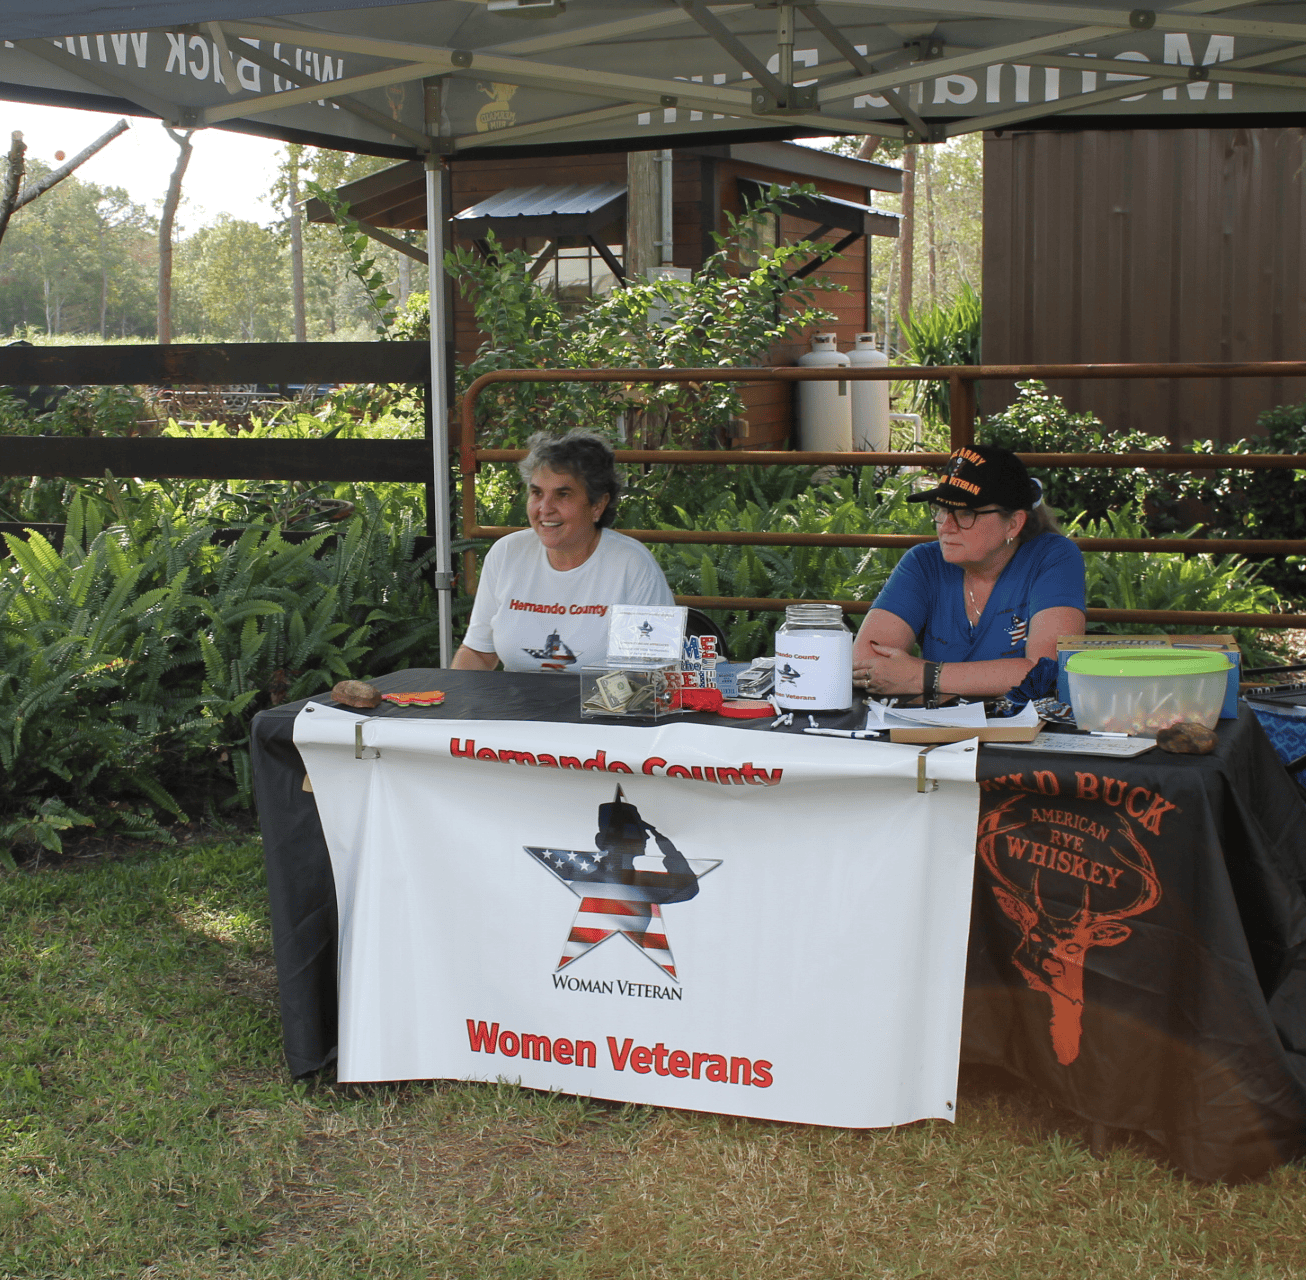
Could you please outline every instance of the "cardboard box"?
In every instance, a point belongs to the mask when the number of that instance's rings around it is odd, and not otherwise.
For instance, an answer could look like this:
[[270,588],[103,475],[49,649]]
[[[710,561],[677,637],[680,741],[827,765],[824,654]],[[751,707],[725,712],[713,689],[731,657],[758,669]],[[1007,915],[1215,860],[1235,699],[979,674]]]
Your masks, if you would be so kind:
[[1093,649],[1124,648],[1161,648],[1166,647],[1195,648],[1225,653],[1231,661],[1220,719],[1236,719],[1238,715],[1239,684],[1241,669],[1241,653],[1234,638],[1227,634],[1203,635],[1133,635],[1062,636],[1057,641],[1058,678],[1057,695],[1059,702],[1070,704],[1070,696],[1066,664],[1071,654]]

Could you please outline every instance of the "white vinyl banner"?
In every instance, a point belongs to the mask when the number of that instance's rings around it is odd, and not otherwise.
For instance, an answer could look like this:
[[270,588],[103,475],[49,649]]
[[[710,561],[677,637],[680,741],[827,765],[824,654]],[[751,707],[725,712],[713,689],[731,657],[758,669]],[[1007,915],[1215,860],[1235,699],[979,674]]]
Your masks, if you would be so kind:
[[544,1090],[796,1122],[872,1128],[953,1115],[978,804],[975,741],[940,746],[925,756],[922,791],[919,746],[742,731],[679,721],[658,728],[525,722],[373,719],[310,703],[294,724],[331,855],[339,907],[339,1078],[344,1081],[444,1078],[513,1081]]

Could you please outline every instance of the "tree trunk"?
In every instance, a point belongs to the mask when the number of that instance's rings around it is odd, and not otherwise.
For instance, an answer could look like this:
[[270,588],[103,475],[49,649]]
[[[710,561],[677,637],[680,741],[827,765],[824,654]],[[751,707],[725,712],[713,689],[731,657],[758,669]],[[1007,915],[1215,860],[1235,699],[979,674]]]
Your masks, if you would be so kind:
[[904,148],[902,157],[903,187],[901,205],[902,218],[900,225],[899,307],[897,312],[903,321],[909,320],[913,304],[913,274],[915,195],[915,180],[917,161],[917,146],[913,144]]
[[926,207],[929,280],[929,296],[931,306],[937,306],[937,257],[935,233],[935,212],[933,182],[933,150],[927,147],[924,153],[923,173]]
[[101,260],[101,290],[99,331],[102,343],[106,338],[108,298],[109,294],[108,281],[109,274],[104,243],[104,228],[102,222],[99,228],[99,244]]
[[656,151],[628,152],[626,236],[624,263],[628,279],[646,279],[646,269],[660,264],[661,258],[656,242],[660,235],[660,183]]
[[294,341],[302,343],[307,341],[303,254],[303,234],[298,181],[302,148],[301,144],[291,144],[288,148],[288,201],[290,208],[290,228]]
[[12,134],[12,144],[8,156],[7,171],[2,193],[0,193],[0,239],[2,239],[16,205],[19,189],[25,169],[25,156],[26,146],[21,132],[15,130]]
[[[413,259],[402,253],[397,255],[398,259],[398,288],[399,292],[398,303],[400,310],[406,308],[411,292],[411,271]],[[404,240],[408,241],[409,235],[405,232]]]
[[193,128],[180,135],[165,124],[164,129],[179,148],[179,155],[169,183],[159,225],[159,257],[157,339],[160,345],[170,344],[172,335],[171,313],[172,291],[173,235],[176,214],[180,201],[182,181],[192,153]]
[[884,318],[884,353],[891,358],[900,345],[895,332],[895,328],[893,300],[896,281],[896,257],[890,256],[886,279],[886,292]]

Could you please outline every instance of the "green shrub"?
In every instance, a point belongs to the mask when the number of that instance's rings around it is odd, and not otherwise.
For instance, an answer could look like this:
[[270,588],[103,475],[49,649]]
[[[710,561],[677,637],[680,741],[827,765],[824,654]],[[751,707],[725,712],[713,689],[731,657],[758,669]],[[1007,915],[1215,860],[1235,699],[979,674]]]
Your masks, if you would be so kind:
[[[1102,520],[1132,503],[1145,514],[1143,536],[1163,536],[1183,529],[1220,536],[1273,540],[1300,539],[1306,522],[1306,471],[1285,469],[1172,472],[1055,467],[1030,469],[1044,483],[1047,502],[1066,516]],[[978,434],[982,440],[1020,452],[1043,453],[1141,452],[1145,451],[1242,454],[1255,453],[1306,454],[1306,405],[1276,408],[1259,416],[1257,435],[1226,445],[1203,439],[1180,450],[1165,438],[1135,431],[1107,433],[1092,413],[1073,413],[1039,381],[1019,382],[1017,399],[1007,409],[984,420]],[[1306,564],[1301,556],[1261,560],[1260,581],[1297,601],[1306,600]]]
[[[144,399],[136,389],[127,386],[65,387],[42,386],[26,388],[0,387],[0,435],[77,437],[134,435],[142,431],[142,422],[149,417]],[[0,522],[60,523],[71,491],[68,481],[56,478],[0,476]]]
[[[1171,450],[1167,438],[1136,432],[1106,434],[1102,424],[1091,412],[1071,413],[1061,398],[1049,392],[1041,381],[1032,380],[1017,383],[1017,399],[1006,409],[983,420],[977,434],[982,441],[1022,453],[1105,453]],[[1031,474],[1043,482],[1045,501],[1068,518],[1081,516],[1098,521],[1130,504],[1141,503],[1157,481],[1143,469],[1122,470],[1061,467],[1045,468],[1031,467]]]
[[[1306,469],[1276,469],[1231,471],[1223,474],[1198,473],[1185,491],[1210,526],[1233,536],[1270,540],[1300,539],[1306,529]],[[1223,448],[1208,441],[1196,442],[1191,448],[1205,452],[1294,454],[1306,456],[1306,404],[1277,407],[1258,416],[1256,435]],[[1306,556],[1268,558],[1261,562],[1264,581],[1300,604],[1306,604]]]
[[[1089,551],[1085,553],[1087,607],[1093,608],[1261,613],[1282,611],[1285,603],[1274,588],[1261,581],[1258,568],[1242,557],[1227,555]],[[1128,507],[1099,521],[1079,521],[1067,529],[1076,536],[1099,538],[1144,538],[1152,535]],[[1253,628],[1233,629],[1248,666],[1270,665],[1283,659],[1274,647],[1274,636]],[[1111,632],[1186,634],[1194,629],[1185,624],[1109,623]],[[1177,538],[1192,537],[1193,529],[1171,535]]]
[[[811,468],[732,468],[729,483],[700,473],[697,481],[686,475],[677,481],[670,501],[650,512],[645,528],[846,534],[933,532],[927,512],[905,503],[911,480],[895,478],[880,491],[856,493],[849,477],[835,476],[811,486]],[[896,549],[805,546],[716,546],[697,544],[649,544],[675,593],[686,595],[872,600],[904,552]],[[785,616],[779,611],[709,610],[724,631],[732,660],[741,661],[772,652],[774,632]]]
[[263,707],[319,691],[338,680],[430,661],[437,628],[428,592],[410,561],[415,528],[410,516],[364,497],[359,514],[339,532],[288,543],[276,529],[251,527],[230,547],[212,543],[213,527],[177,515],[161,492],[130,484],[119,487],[114,501],[81,492],[71,501],[62,552],[40,537],[6,539],[11,560],[0,579],[0,725],[0,849],[17,841],[59,848],[60,832],[72,824],[159,835],[166,820],[250,800],[248,721]]
[[[679,530],[876,534],[934,534],[933,524],[920,505],[905,502],[913,483],[912,477],[891,477],[876,490],[864,484],[859,492],[849,477],[798,466],[713,468],[657,467],[632,474],[619,508],[619,527]],[[676,595],[873,600],[904,552],[889,548],[842,548],[649,543]],[[1284,607],[1277,593],[1261,580],[1259,570],[1243,558],[1173,553],[1086,553],[1089,607],[1205,611],[1274,612]],[[725,632],[732,659],[744,660],[771,652],[774,632],[784,615],[778,611],[712,610],[711,615]],[[514,467],[486,468],[477,482],[481,518],[492,524],[523,524],[524,500]],[[1069,531],[1088,537],[1152,537],[1129,501],[1101,520],[1069,521]],[[1255,631],[1246,628],[1237,634],[1249,653],[1274,661],[1269,643]],[[1157,631],[1154,624],[1138,624],[1126,630]]]
[[[784,192],[773,187],[765,198],[736,219],[691,282],[634,280],[608,295],[569,305],[535,284],[530,274],[533,258],[522,250],[505,251],[493,242],[490,259],[461,248],[446,256],[446,268],[472,303],[483,342],[472,362],[457,371],[459,393],[484,373],[505,368],[712,367],[746,365],[762,359],[777,342],[832,317],[812,304],[818,290],[835,287],[813,277],[797,278],[794,268],[830,253],[830,247],[806,242],[779,246],[762,258],[747,251],[759,225],[777,214]],[[516,447],[537,429],[560,433],[577,426],[615,436],[618,417],[625,417],[626,439],[635,447],[713,447],[744,411],[737,384],[527,383],[494,385],[479,397],[476,408],[479,439],[495,447]],[[420,333],[420,320],[411,315],[402,322],[405,334]],[[805,193],[811,189],[793,186],[785,191]]]
[[[981,356],[982,303],[979,296],[968,283],[963,283],[961,292],[951,305],[916,309],[904,323],[902,331],[906,356],[910,364],[925,366],[955,366],[979,364]],[[911,384],[911,408],[936,422],[947,423],[950,417],[950,387],[946,381],[922,381]]]
[[20,435],[91,436],[128,436],[141,433],[143,423],[149,419],[149,409],[138,389],[126,386],[95,386],[61,387],[30,387],[21,395],[18,388],[0,387],[0,433]]
[[[729,479],[712,484],[707,476],[680,478],[669,504],[650,508],[639,526],[651,528],[865,534],[934,533],[927,511],[905,501],[914,481],[909,477],[893,477],[875,493],[856,493],[850,480],[839,475],[812,486],[804,468],[734,468]],[[676,594],[859,600],[872,601],[904,552],[890,548],[766,547],[650,544]],[[1234,556],[1086,552],[1087,601],[1090,608],[1245,612],[1280,612],[1284,602],[1248,560]],[[725,632],[732,657],[740,661],[771,652],[773,635],[783,616],[779,611],[753,615],[737,610],[711,611]],[[1071,522],[1067,531],[1081,536],[1135,538],[1151,536],[1129,503],[1103,520]],[[1246,653],[1258,663],[1277,661],[1272,639],[1251,628],[1235,632]],[[1191,627],[1133,624],[1119,628],[1126,631],[1189,631]],[[634,527],[626,513],[621,523]]]

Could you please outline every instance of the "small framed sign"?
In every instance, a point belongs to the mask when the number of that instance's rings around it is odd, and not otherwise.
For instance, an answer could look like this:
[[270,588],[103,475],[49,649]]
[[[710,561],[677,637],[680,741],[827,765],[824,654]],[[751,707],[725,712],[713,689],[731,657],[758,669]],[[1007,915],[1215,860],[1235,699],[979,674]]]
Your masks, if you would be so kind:
[[613,605],[610,616],[607,657],[610,662],[640,661],[654,663],[681,662],[687,610],[684,606]]

